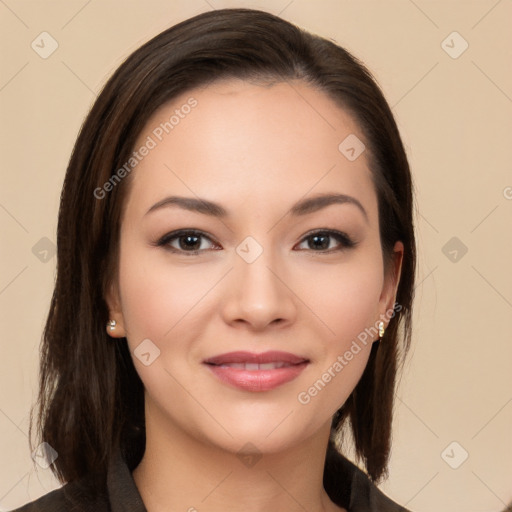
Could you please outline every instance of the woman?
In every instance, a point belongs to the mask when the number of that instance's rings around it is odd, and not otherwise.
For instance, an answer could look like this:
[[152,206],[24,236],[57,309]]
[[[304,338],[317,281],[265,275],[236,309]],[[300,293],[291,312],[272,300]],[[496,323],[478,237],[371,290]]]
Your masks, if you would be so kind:
[[[36,454],[45,457],[64,486],[17,510],[162,511],[166,510],[403,511],[374,485],[388,473],[395,378],[410,343],[415,261],[412,182],[406,155],[390,108],[368,70],[344,49],[266,12],[243,9],[226,9],[201,14],[166,30],[134,52],[111,77],[93,106],[77,139],[63,186],[58,227],[58,274],[42,347]],[[351,438],[366,474],[341,454]]]

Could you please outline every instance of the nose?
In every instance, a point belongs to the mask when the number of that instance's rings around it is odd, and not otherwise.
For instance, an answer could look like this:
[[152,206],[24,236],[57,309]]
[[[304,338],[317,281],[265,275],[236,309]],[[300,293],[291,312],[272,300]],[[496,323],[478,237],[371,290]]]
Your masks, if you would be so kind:
[[297,299],[293,292],[293,285],[288,274],[278,267],[267,254],[270,251],[264,251],[255,262],[248,263],[238,256],[233,269],[230,273],[229,280],[225,285],[228,291],[223,303],[222,312],[225,322],[233,326],[244,326],[253,331],[262,331],[270,327],[279,329],[291,324],[295,321],[297,313]]

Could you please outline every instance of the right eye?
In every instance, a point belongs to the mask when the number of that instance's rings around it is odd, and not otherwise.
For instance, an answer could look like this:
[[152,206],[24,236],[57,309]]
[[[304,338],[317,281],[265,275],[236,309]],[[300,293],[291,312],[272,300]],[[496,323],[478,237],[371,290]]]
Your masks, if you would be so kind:
[[211,238],[201,231],[193,229],[183,229],[169,233],[160,238],[156,245],[166,248],[173,252],[189,255],[196,255],[206,250],[212,250],[207,248],[203,242],[204,240],[208,240],[215,245]]

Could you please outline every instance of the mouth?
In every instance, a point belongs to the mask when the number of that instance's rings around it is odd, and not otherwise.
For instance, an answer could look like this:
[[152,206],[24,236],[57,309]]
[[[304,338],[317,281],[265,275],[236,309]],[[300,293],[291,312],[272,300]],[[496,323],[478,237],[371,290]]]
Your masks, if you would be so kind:
[[310,362],[307,358],[286,352],[271,351],[259,354],[247,352],[234,352],[223,354],[202,361],[216,377],[228,385],[247,391],[269,391],[294,379],[303,371]]
[[270,363],[264,363],[260,364],[256,363],[224,363],[220,364],[206,363],[207,364],[213,364],[213,366],[218,366],[223,368],[227,367],[231,368],[247,370],[247,371],[266,370],[272,370],[285,367],[294,366],[284,362],[272,362]]
[[[276,351],[269,351],[262,353],[254,353],[243,351],[238,351],[218,355],[205,360],[204,363],[218,366],[223,365],[277,365],[285,365],[290,366],[295,364],[299,364],[310,361],[306,358],[288,352]],[[255,367],[251,369],[259,369]]]

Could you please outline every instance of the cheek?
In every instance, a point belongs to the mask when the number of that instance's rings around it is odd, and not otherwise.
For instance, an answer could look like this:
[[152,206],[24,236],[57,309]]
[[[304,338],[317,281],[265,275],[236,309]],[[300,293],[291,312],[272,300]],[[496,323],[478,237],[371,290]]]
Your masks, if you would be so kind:
[[121,248],[119,273],[120,289],[124,321],[130,345],[135,345],[143,339],[150,338],[158,345],[163,338],[170,339],[189,318],[189,314],[194,311],[201,298],[212,285],[214,280],[200,270],[170,265],[164,252],[160,254],[158,249],[143,247],[127,240]]
[[[324,277],[317,275],[315,280],[317,292],[309,297],[312,301],[318,301],[316,311],[323,322],[315,322],[325,325],[321,330],[323,335],[317,339],[321,344],[317,353],[318,360],[307,380],[306,386],[302,387],[297,397],[298,403],[308,407],[304,410],[315,412],[319,422],[324,421],[344,404],[356,386],[364,371],[368,361],[373,343],[377,336],[372,329],[378,319],[376,308],[380,290],[378,286],[378,273],[352,267],[350,272],[339,271],[334,277],[332,271]],[[329,294],[320,293],[329,289]]]
[[379,320],[378,305],[383,283],[382,268],[377,264],[379,260],[371,256],[363,257],[361,253],[345,264],[337,266],[320,266],[313,272],[307,274],[314,274],[314,279],[307,278],[309,284],[303,287],[302,296],[307,297],[307,302],[313,314],[321,320],[320,325],[323,325],[324,339],[329,347],[341,350],[351,340],[356,338],[364,329],[374,325]]

